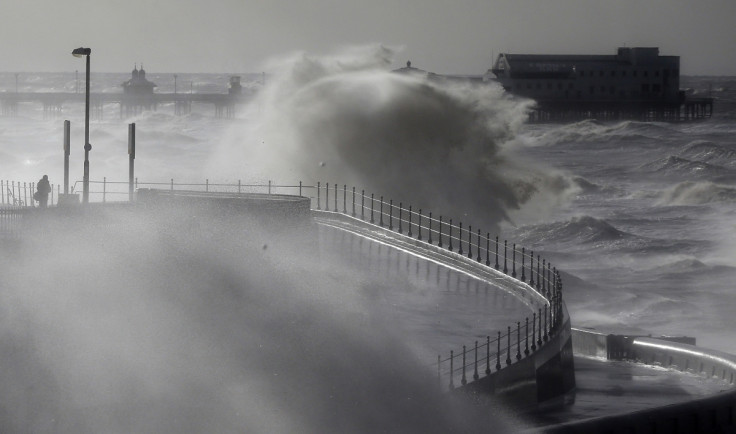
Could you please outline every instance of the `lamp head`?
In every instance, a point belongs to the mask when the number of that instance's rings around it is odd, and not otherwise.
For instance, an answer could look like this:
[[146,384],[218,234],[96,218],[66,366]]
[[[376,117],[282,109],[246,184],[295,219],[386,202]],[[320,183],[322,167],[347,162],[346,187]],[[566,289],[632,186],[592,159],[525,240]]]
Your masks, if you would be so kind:
[[72,51],[72,55],[76,57],[88,56],[92,53],[90,48],[86,48],[80,47],[81,48],[77,48]]

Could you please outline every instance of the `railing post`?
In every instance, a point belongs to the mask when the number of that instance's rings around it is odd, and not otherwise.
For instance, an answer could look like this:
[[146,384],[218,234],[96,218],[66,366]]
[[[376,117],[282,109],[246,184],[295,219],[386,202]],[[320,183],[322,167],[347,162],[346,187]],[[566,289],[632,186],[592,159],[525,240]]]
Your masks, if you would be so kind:
[[530,252],[530,279],[529,284],[532,288],[535,286],[534,275],[534,254],[533,250],[531,251]]
[[408,231],[407,235],[410,237],[412,237],[413,236],[412,231],[412,207],[410,204],[408,212],[409,213],[408,226]]
[[453,229],[452,219],[449,220],[448,239],[448,250],[452,251],[453,250],[452,235],[452,227]]
[[[439,237],[438,246],[438,247],[442,248],[442,217],[440,214],[439,220],[438,239]],[[430,232],[430,240],[431,238],[431,230]],[[430,214],[430,219],[431,217],[431,212]]]
[[379,215],[380,219],[380,226],[382,227],[384,226],[383,215],[383,196],[380,196],[380,211]]
[[536,340],[535,342],[536,336],[536,320],[537,316],[536,312],[533,313],[532,330],[532,344],[531,349],[532,351],[536,351]]
[[138,189],[138,179],[136,176],[135,181],[135,188]]
[[487,377],[491,372],[490,365],[490,337],[491,336],[487,335],[487,342],[486,344],[487,350],[486,358],[487,366],[485,371]]
[[356,189],[354,185],[352,188],[352,217],[356,217]]
[[517,361],[521,359],[520,340],[520,321],[517,321],[517,352],[516,357]]
[[538,331],[537,344],[540,349],[541,349],[543,333],[542,335],[542,310],[543,309],[539,308],[538,315]]
[[490,257],[489,259],[490,251],[490,234],[491,233],[487,232],[486,241],[486,266],[490,266]]
[[393,208],[393,201],[394,200],[390,199],[389,208],[389,230],[393,230],[393,222],[392,224],[393,218],[393,214],[392,216]]
[[365,194],[364,190],[365,189],[361,190],[361,220],[365,221],[365,207],[364,203],[365,199]]
[[547,290],[548,298],[551,297],[551,294],[553,290],[552,286],[552,282],[551,277],[552,279],[551,272],[551,262],[547,262],[547,282],[548,282],[547,286]]
[[458,241],[459,247],[458,254],[463,255],[462,240],[462,222],[459,222],[459,230]]
[[525,269],[524,271],[525,265],[525,247],[522,247],[522,253],[521,276],[521,281],[524,282],[525,282],[526,278],[525,277]]
[[463,364],[462,371],[461,383],[462,385],[466,385],[467,384],[466,373],[466,347],[467,346],[463,345],[462,364]]
[[504,274],[508,274],[507,261],[507,240],[504,240],[504,265],[503,270]]
[[525,320],[525,350],[524,352],[525,356],[528,356],[530,352],[529,349],[529,324],[528,317],[526,317]]
[[468,232],[468,258],[472,259],[473,258],[472,253],[472,226],[470,225],[468,225],[467,234]]
[[498,331],[497,340],[497,356],[496,369],[498,372],[501,368],[501,363],[500,359],[501,351],[501,333],[502,332]]
[[506,365],[510,365],[512,363],[511,356],[511,328],[512,327],[508,326],[507,331],[507,352]]
[[499,239],[498,234],[495,238],[495,269],[498,270],[499,270]]
[[317,184],[317,210],[321,210],[320,199],[320,188],[321,186],[319,181]]
[[334,202],[334,212],[338,213],[338,185],[337,183],[333,186],[335,187]]
[[[209,181],[210,180],[206,179],[206,192],[209,192]],[[270,193],[270,180],[269,182],[269,195]]]
[[481,256],[481,232],[479,228],[477,231],[477,247],[476,245],[477,253],[477,262],[479,262],[480,263],[482,261]]
[[403,204],[404,203],[400,202],[399,207],[399,224],[398,231],[400,234],[403,233],[403,227],[402,223],[403,215]]
[[516,272],[515,261],[516,251],[516,247],[515,242],[512,247],[512,277],[516,278],[517,274]]
[[170,188],[173,193],[174,187],[174,181],[172,177],[170,181],[171,182],[171,186]]
[[371,206],[370,219],[370,223],[374,223],[374,193],[371,193]]
[[325,211],[329,211],[329,184],[327,181],[325,184]]
[[454,390],[455,386],[454,385],[454,378],[453,380],[454,372],[454,353],[452,349],[450,352],[450,377],[449,388],[450,390]]
[[346,202],[347,188],[346,184],[344,184],[343,193],[343,213],[347,215]]
[[422,241],[422,209],[419,209],[418,214],[418,240]]
[[478,368],[478,359],[477,355],[478,351],[478,342],[476,339],[475,343],[474,356],[474,372],[473,379],[477,381],[479,379]]

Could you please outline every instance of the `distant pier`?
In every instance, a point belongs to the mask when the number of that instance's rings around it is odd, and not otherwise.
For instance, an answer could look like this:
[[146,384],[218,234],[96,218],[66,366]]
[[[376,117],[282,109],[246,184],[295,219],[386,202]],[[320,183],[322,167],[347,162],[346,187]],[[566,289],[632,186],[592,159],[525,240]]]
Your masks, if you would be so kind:
[[[119,114],[120,118],[137,114],[145,110],[157,110],[159,105],[173,103],[176,116],[191,113],[192,103],[213,105],[215,117],[234,117],[235,108],[249,100],[250,95],[225,93],[156,93],[148,95],[129,95],[122,93],[91,93],[90,98],[90,107],[92,116],[101,119],[104,114],[103,110],[106,105],[115,104],[119,105]],[[5,116],[17,116],[19,103],[39,103],[43,105],[44,118],[51,118],[59,116],[67,104],[85,104],[85,93],[63,92],[23,92],[19,93],[0,93],[0,115]]]

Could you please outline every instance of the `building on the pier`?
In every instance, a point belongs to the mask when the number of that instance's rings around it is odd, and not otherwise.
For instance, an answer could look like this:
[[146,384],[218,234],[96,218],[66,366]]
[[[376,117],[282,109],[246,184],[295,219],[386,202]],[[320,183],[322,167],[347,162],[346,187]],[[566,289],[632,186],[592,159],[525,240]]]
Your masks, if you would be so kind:
[[131,78],[121,84],[124,94],[135,95],[149,95],[153,94],[154,87],[156,87],[156,84],[146,79],[146,73],[142,65],[139,70],[135,64],[134,70],[131,73]]
[[680,64],[679,56],[661,56],[657,47],[620,47],[615,55],[561,55],[500,53],[490,71],[505,90],[516,95],[533,99],[537,102],[537,108],[532,114],[533,120],[557,120],[587,118],[609,119],[638,118],[645,120],[679,120],[710,116],[712,112],[712,99],[688,100],[679,88]]
[[132,115],[140,113],[143,109],[150,110],[156,108],[156,102],[154,98],[154,89],[157,85],[146,78],[146,74],[142,64],[139,70],[136,65],[131,73],[131,78],[121,84],[124,93],[121,103],[121,116],[124,109],[126,115]]

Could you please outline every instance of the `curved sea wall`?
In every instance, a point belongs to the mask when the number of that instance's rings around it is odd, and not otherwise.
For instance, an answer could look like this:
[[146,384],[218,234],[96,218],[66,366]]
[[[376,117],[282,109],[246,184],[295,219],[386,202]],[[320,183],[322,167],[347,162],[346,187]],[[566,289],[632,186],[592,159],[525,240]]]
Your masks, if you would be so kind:
[[723,383],[724,391],[714,395],[685,402],[623,414],[567,423],[544,428],[546,433],[582,433],[589,434],[604,433],[608,434],[631,433],[723,433],[736,431],[736,356],[713,350],[699,348],[694,345],[677,341],[689,341],[693,338],[658,338],[617,335],[607,335],[588,330],[572,329],[575,354],[630,361],[693,373]]
[[[447,387],[452,393],[472,395],[475,402],[498,398],[505,404],[518,409],[531,411],[550,406],[558,406],[570,401],[575,387],[572,336],[569,315],[563,302],[556,292],[560,287],[538,290],[534,280],[528,283],[517,279],[516,267],[512,267],[514,275],[485,264],[471,253],[467,256],[394,230],[390,224],[385,227],[338,211],[313,211],[315,222],[320,225],[370,239],[441,264],[503,288],[525,303],[534,313],[531,318],[520,319],[512,329],[510,325],[504,335],[501,331],[491,341],[491,335],[479,346],[477,340],[474,348],[450,353],[450,358],[437,357],[437,378],[441,388]],[[476,243],[473,252],[479,250]],[[469,242],[466,247],[471,249]]]

